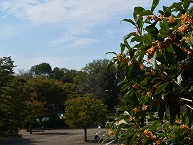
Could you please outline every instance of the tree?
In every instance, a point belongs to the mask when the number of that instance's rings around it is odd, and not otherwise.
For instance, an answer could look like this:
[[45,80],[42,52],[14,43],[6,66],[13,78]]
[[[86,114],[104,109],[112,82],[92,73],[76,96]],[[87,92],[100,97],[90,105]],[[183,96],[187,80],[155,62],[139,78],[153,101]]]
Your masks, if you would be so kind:
[[55,67],[53,70],[52,75],[51,73],[51,78],[59,80],[64,82],[65,83],[74,83],[74,78],[78,72],[79,71],[73,70],[69,70],[65,68],[61,68]]
[[[121,52],[114,57],[110,66],[115,64],[118,66],[124,64],[126,65],[122,90],[126,92],[123,98],[123,103],[120,107],[115,121],[110,125],[115,133],[115,140],[127,145],[144,144],[193,144],[193,134],[192,130],[193,120],[193,73],[191,73],[193,70],[193,40],[192,36],[193,26],[192,0],[183,0],[174,3],[170,6],[163,6],[163,9],[158,11],[158,15],[154,13],[155,7],[159,4],[159,0],[153,0],[151,9],[147,10],[142,7],[134,7],[133,19],[126,19],[122,20],[133,24],[137,31],[130,33],[124,37],[124,41],[121,45]],[[131,77],[134,67],[138,64],[144,73]],[[118,124],[117,126],[116,122],[122,120],[124,118],[126,123]]]
[[75,78],[75,81],[79,89],[79,90],[83,95],[87,95],[95,97],[102,100],[107,105],[109,109],[113,110],[116,105],[117,105],[119,93],[117,85],[116,72],[114,68],[108,71],[107,72],[107,68],[109,61],[110,60],[105,59],[103,60],[95,60],[92,62],[87,64],[86,67],[83,68],[82,71],[77,74]]
[[22,91],[22,83],[14,77],[13,69],[14,67],[13,62],[11,59],[11,57],[2,57],[4,58],[0,58],[0,135],[4,135],[8,136],[13,135],[18,135],[18,129],[22,127],[24,118],[24,109],[25,111],[24,104],[25,98]]
[[31,79],[25,84],[25,88],[26,94],[35,100],[43,102],[46,102],[45,107],[49,110],[47,111],[51,113],[55,113],[58,111],[62,111],[58,109],[62,106],[64,107],[64,102],[66,99],[68,95],[68,91],[66,91],[65,86],[65,85],[63,82],[45,77],[39,76],[41,77],[36,77]]
[[106,117],[105,116],[106,110],[107,112],[106,107],[102,102],[101,100],[96,99],[92,97],[76,97],[78,98],[73,98],[66,101],[65,120],[66,118],[65,122],[72,128],[80,128],[80,127],[84,129],[84,137],[85,143],[87,140],[87,129],[92,125],[95,123],[99,124],[104,122]]
[[62,81],[63,81],[64,73],[66,69],[67,68],[61,68],[55,67],[53,70],[51,77],[51,78],[56,79]]
[[[33,98],[30,99],[32,100],[29,100],[25,101],[26,109],[26,123],[29,123],[29,128],[30,128],[29,130],[31,134],[32,132],[32,126],[33,122],[35,122],[37,118],[39,119],[41,127],[43,125],[42,122],[42,118],[46,116],[47,114],[47,110],[45,106],[46,102],[38,101]],[[28,127],[27,125],[26,127]]]
[[31,73],[33,74],[31,75],[38,76],[48,76],[52,73],[52,69],[50,65],[51,64],[45,63],[40,63],[42,64],[38,64],[31,67],[30,72]]

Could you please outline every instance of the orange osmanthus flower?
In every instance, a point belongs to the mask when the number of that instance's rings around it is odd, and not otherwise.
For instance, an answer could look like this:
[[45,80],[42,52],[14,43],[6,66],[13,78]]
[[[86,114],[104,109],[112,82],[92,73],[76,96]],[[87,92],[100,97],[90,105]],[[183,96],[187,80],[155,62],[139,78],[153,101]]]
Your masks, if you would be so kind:
[[143,105],[142,108],[143,111],[146,111],[148,107],[147,105]]
[[154,137],[152,132],[147,129],[146,130],[145,128],[144,133],[149,140],[154,140]]
[[176,22],[176,18],[172,17],[174,16],[169,16],[169,22],[171,23],[175,23]]
[[114,135],[114,131],[112,129],[108,131],[109,136],[110,135]]
[[151,96],[151,92],[148,92],[146,93],[149,98]]

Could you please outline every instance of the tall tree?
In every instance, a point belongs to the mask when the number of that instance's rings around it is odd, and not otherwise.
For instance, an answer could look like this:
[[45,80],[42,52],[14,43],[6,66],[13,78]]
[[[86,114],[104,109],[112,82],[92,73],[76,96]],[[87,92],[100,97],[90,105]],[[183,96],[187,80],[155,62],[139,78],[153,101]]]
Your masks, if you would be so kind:
[[45,105],[45,106],[48,110],[51,113],[55,113],[58,111],[63,111],[64,107],[64,101],[68,98],[75,96],[77,96],[76,92],[77,92],[76,86],[70,83],[64,83],[61,81],[40,76],[41,77],[36,77],[31,79],[25,84],[25,88],[26,92],[28,95],[29,96],[35,100],[47,103]]
[[24,103],[23,105],[25,97],[22,93],[22,86],[23,84],[18,81],[14,76],[13,69],[14,67],[13,62],[11,59],[11,57],[2,57],[4,58],[0,58],[0,135],[16,135],[18,134],[18,130],[21,126],[22,128],[22,124],[24,117],[23,113],[24,107]]
[[74,83],[74,79],[76,75],[78,72],[78,71],[71,69],[73,70],[69,70],[66,68],[61,68],[55,67],[53,70],[51,77],[51,78],[59,80],[64,82],[65,83]]
[[77,74],[75,80],[79,88],[79,90],[82,94],[87,95],[92,95],[92,96],[102,100],[110,109],[115,109],[113,108],[117,105],[119,93],[117,86],[116,71],[113,69],[107,71],[107,67],[109,63],[109,60],[105,59],[103,60],[95,60],[92,62],[87,64],[86,67],[83,68],[82,71]]
[[55,67],[53,70],[51,77],[51,78],[56,79],[62,81],[63,81],[64,74],[67,69],[65,68],[61,68]]
[[27,94],[32,98],[33,98],[38,101],[45,102],[47,103],[45,105],[46,107],[50,113],[53,113],[57,111],[63,111],[63,108],[62,110],[58,110],[63,106],[64,109],[64,102],[69,94],[69,92],[73,92],[75,90],[71,90],[69,89],[74,89],[72,86],[67,88],[68,84],[66,84],[61,81],[40,76],[41,77],[36,77],[28,81],[25,85],[25,89]]
[[80,128],[80,127],[84,129],[84,140],[86,143],[87,139],[87,130],[91,125],[96,124],[100,124],[105,122],[106,120],[105,114],[107,110],[106,111],[106,106],[103,104],[101,100],[93,98],[94,97],[76,97],[78,98],[74,98],[67,100],[65,104],[66,104],[65,121],[71,128]]
[[52,73],[52,69],[49,63],[40,63],[42,64],[38,64],[31,67],[30,72],[33,74],[31,75],[38,76],[48,76]]

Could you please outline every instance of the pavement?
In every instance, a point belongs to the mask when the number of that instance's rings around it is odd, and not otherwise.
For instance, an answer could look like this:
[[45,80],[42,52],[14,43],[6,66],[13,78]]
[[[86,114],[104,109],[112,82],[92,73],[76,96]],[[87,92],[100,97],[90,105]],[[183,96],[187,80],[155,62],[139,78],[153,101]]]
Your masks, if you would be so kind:
[[90,128],[92,129],[87,129],[87,136],[88,142],[84,142],[84,130],[82,129],[58,129],[50,130],[52,129],[46,130],[45,128],[44,133],[42,131],[38,130],[34,130],[32,134],[31,134],[25,130],[22,130],[18,133],[22,135],[22,137],[20,138],[11,137],[7,138],[0,138],[0,145],[99,145],[98,141],[94,139],[95,135],[95,133],[99,132],[103,132],[107,131],[107,129],[95,128]]

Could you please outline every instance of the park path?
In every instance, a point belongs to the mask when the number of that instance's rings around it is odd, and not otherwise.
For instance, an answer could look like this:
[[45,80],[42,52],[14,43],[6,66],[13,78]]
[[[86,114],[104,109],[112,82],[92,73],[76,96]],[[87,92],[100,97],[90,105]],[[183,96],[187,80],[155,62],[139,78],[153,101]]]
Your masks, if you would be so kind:
[[106,129],[95,128],[89,129],[87,131],[88,142],[85,142],[83,141],[84,137],[84,130],[82,129],[63,129],[49,130],[45,130],[43,134],[41,131],[34,131],[33,134],[31,134],[25,130],[21,130],[20,133],[21,135],[22,133],[22,138],[14,138],[12,137],[0,140],[0,145],[101,145],[95,140],[94,139],[94,135],[96,132],[103,131],[103,132],[107,130]]

